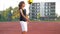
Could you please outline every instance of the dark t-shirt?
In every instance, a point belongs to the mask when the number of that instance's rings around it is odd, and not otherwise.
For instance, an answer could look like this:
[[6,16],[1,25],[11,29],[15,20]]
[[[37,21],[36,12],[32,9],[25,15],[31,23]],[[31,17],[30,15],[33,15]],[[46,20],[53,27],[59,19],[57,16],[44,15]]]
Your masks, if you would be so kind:
[[[20,21],[26,21],[26,20],[21,14],[20,12]],[[24,15],[26,16],[26,9],[25,9],[23,10],[22,10]]]

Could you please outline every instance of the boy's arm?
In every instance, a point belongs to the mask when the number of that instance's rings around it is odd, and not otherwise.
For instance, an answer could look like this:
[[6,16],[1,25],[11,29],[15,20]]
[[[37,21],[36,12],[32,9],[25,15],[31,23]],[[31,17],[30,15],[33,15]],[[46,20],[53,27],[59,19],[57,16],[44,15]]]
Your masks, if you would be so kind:
[[29,20],[29,17],[26,13],[26,16]]
[[[26,18],[29,20],[26,22],[31,22],[29,18],[29,16],[26,12]],[[27,12],[26,9],[25,11]]]

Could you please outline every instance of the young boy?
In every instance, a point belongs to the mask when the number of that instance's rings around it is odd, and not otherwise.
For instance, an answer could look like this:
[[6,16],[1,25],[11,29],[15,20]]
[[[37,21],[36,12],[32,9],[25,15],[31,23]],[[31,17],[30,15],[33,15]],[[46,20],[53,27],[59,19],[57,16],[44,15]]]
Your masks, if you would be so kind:
[[29,23],[29,19],[25,16],[28,15],[26,13],[26,9],[24,9],[25,5],[25,3],[26,2],[22,1],[19,3],[19,7],[20,15],[20,22],[22,29],[22,34],[27,34],[27,20]]

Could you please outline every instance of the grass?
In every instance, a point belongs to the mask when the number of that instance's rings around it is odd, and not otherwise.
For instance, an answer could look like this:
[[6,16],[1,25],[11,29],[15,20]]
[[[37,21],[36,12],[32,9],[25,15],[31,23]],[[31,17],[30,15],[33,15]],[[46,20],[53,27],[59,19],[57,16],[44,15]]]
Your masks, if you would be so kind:
[[[60,22],[60,20],[48,20],[50,21],[46,20],[31,20],[31,22]],[[18,22],[20,20],[14,20],[10,21],[4,20],[0,20],[0,22]]]

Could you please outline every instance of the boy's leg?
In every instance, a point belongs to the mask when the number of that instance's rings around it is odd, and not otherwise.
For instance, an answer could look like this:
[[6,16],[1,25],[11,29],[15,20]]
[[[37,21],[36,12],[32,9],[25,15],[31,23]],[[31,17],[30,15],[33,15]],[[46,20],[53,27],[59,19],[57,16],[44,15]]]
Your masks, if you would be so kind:
[[27,34],[27,32],[25,31],[23,31],[22,34]]
[[27,34],[27,22],[23,21],[20,21],[20,22],[22,29],[22,34]]

